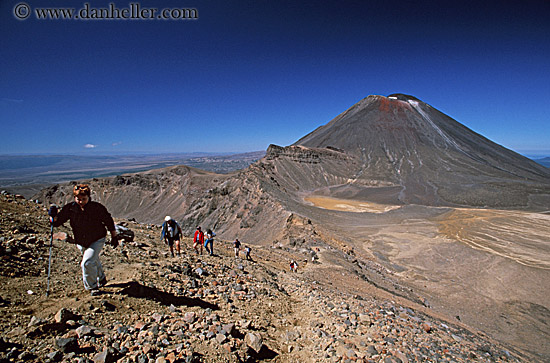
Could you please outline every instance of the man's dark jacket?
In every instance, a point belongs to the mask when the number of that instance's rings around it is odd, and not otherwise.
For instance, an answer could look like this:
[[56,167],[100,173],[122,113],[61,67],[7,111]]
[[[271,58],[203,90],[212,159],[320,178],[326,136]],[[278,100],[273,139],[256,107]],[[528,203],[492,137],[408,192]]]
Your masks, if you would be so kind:
[[94,242],[106,236],[106,229],[113,232],[115,228],[114,222],[110,214],[102,204],[90,200],[84,207],[83,211],[76,202],[68,203],[63,207],[57,216],[57,220],[53,223],[55,227],[60,226],[70,219],[70,224],[73,231],[75,243],[87,248]]

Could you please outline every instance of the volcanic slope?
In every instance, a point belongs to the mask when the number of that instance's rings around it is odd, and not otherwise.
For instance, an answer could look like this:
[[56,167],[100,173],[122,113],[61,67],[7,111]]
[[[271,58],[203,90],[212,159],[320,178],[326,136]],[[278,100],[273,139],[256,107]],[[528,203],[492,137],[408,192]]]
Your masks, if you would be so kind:
[[393,197],[401,203],[431,205],[453,205],[549,209],[550,202],[549,198],[550,170],[514,152],[496,144],[414,97],[400,94],[388,96],[370,96],[362,100],[330,122],[298,140],[295,144],[311,148],[321,148],[332,147],[340,149],[357,158],[357,167],[349,171],[352,185],[380,185],[393,187]]
[[[83,181],[90,185],[92,191],[91,198],[107,206],[112,215],[148,223],[161,224],[167,214],[179,221],[186,235],[192,234],[197,226],[213,229],[221,237],[231,239],[237,236],[258,243],[268,243],[279,238],[284,231],[285,220],[291,215],[278,201],[263,190],[260,184],[266,173],[266,166],[259,164],[253,168],[229,174],[217,174],[182,165],[137,173],[124,174],[115,177],[99,178]],[[72,201],[72,190],[77,181],[59,184],[45,188],[33,197],[45,203],[62,205]]]

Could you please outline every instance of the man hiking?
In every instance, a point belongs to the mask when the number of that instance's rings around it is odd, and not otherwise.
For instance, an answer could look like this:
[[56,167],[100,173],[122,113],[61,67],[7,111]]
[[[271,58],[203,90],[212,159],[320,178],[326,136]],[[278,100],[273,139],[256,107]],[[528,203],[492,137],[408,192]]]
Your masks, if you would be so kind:
[[[217,235],[210,229],[208,229],[206,235],[206,239],[204,243],[205,248],[207,252],[208,252],[210,256],[213,256],[213,247],[214,237]],[[210,249],[209,247],[210,245]]]
[[183,234],[181,228],[178,223],[169,216],[165,216],[165,221],[162,226],[161,236],[161,240],[164,240],[165,243],[169,245],[170,251],[173,258],[174,256],[174,246],[175,244],[177,256],[181,256],[180,241]]
[[236,238],[234,242],[234,246],[235,258],[238,258],[239,256],[239,252],[241,244],[241,242]]
[[195,232],[193,240],[193,247],[195,250],[198,255],[199,253],[198,248],[200,245],[200,254],[201,256],[203,252],[204,238],[204,234],[202,231],[200,225]]
[[102,265],[99,258],[100,252],[106,241],[106,230],[109,230],[111,237],[111,244],[114,248],[119,245],[114,222],[110,214],[102,204],[91,200],[91,191],[88,185],[84,184],[77,184],[73,190],[74,202],[68,203],[57,214],[57,208],[54,206],[50,208],[49,212],[51,224],[55,227],[59,227],[69,220],[74,236],[74,242],[82,253],[82,260],[81,264],[84,287],[94,296],[101,294],[99,288],[106,285],[107,281]]

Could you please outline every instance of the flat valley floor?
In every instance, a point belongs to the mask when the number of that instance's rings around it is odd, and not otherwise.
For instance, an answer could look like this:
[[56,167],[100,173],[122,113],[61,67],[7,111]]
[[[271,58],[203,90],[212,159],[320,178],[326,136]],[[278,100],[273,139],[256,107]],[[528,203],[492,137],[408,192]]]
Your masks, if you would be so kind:
[[432,309],[482,331],[502,342],[534,354],[544,359],[550,359],[550,214],[505,210],[441,208],[410,205],[406,206],[384,205],[325,197],[308,196],[305,200],[318,217],[327,224],[327,228],[345,237],[357,256],[376,260],[409,289],[409,295],[416,297]]

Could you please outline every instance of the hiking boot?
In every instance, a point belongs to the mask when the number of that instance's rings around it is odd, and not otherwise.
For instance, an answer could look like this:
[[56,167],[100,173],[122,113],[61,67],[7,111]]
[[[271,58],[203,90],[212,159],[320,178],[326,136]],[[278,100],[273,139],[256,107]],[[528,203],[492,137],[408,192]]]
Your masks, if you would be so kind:
[[97,296],[101,295],[101,291],[100,290],[96,288],[97,289],[91,289],[90,292],[91,296]]
[[107,277],[103,277],[99,282],[98,285],[99,287],[103,287],[106,286],[107,282],[108,282],[106,278]]

